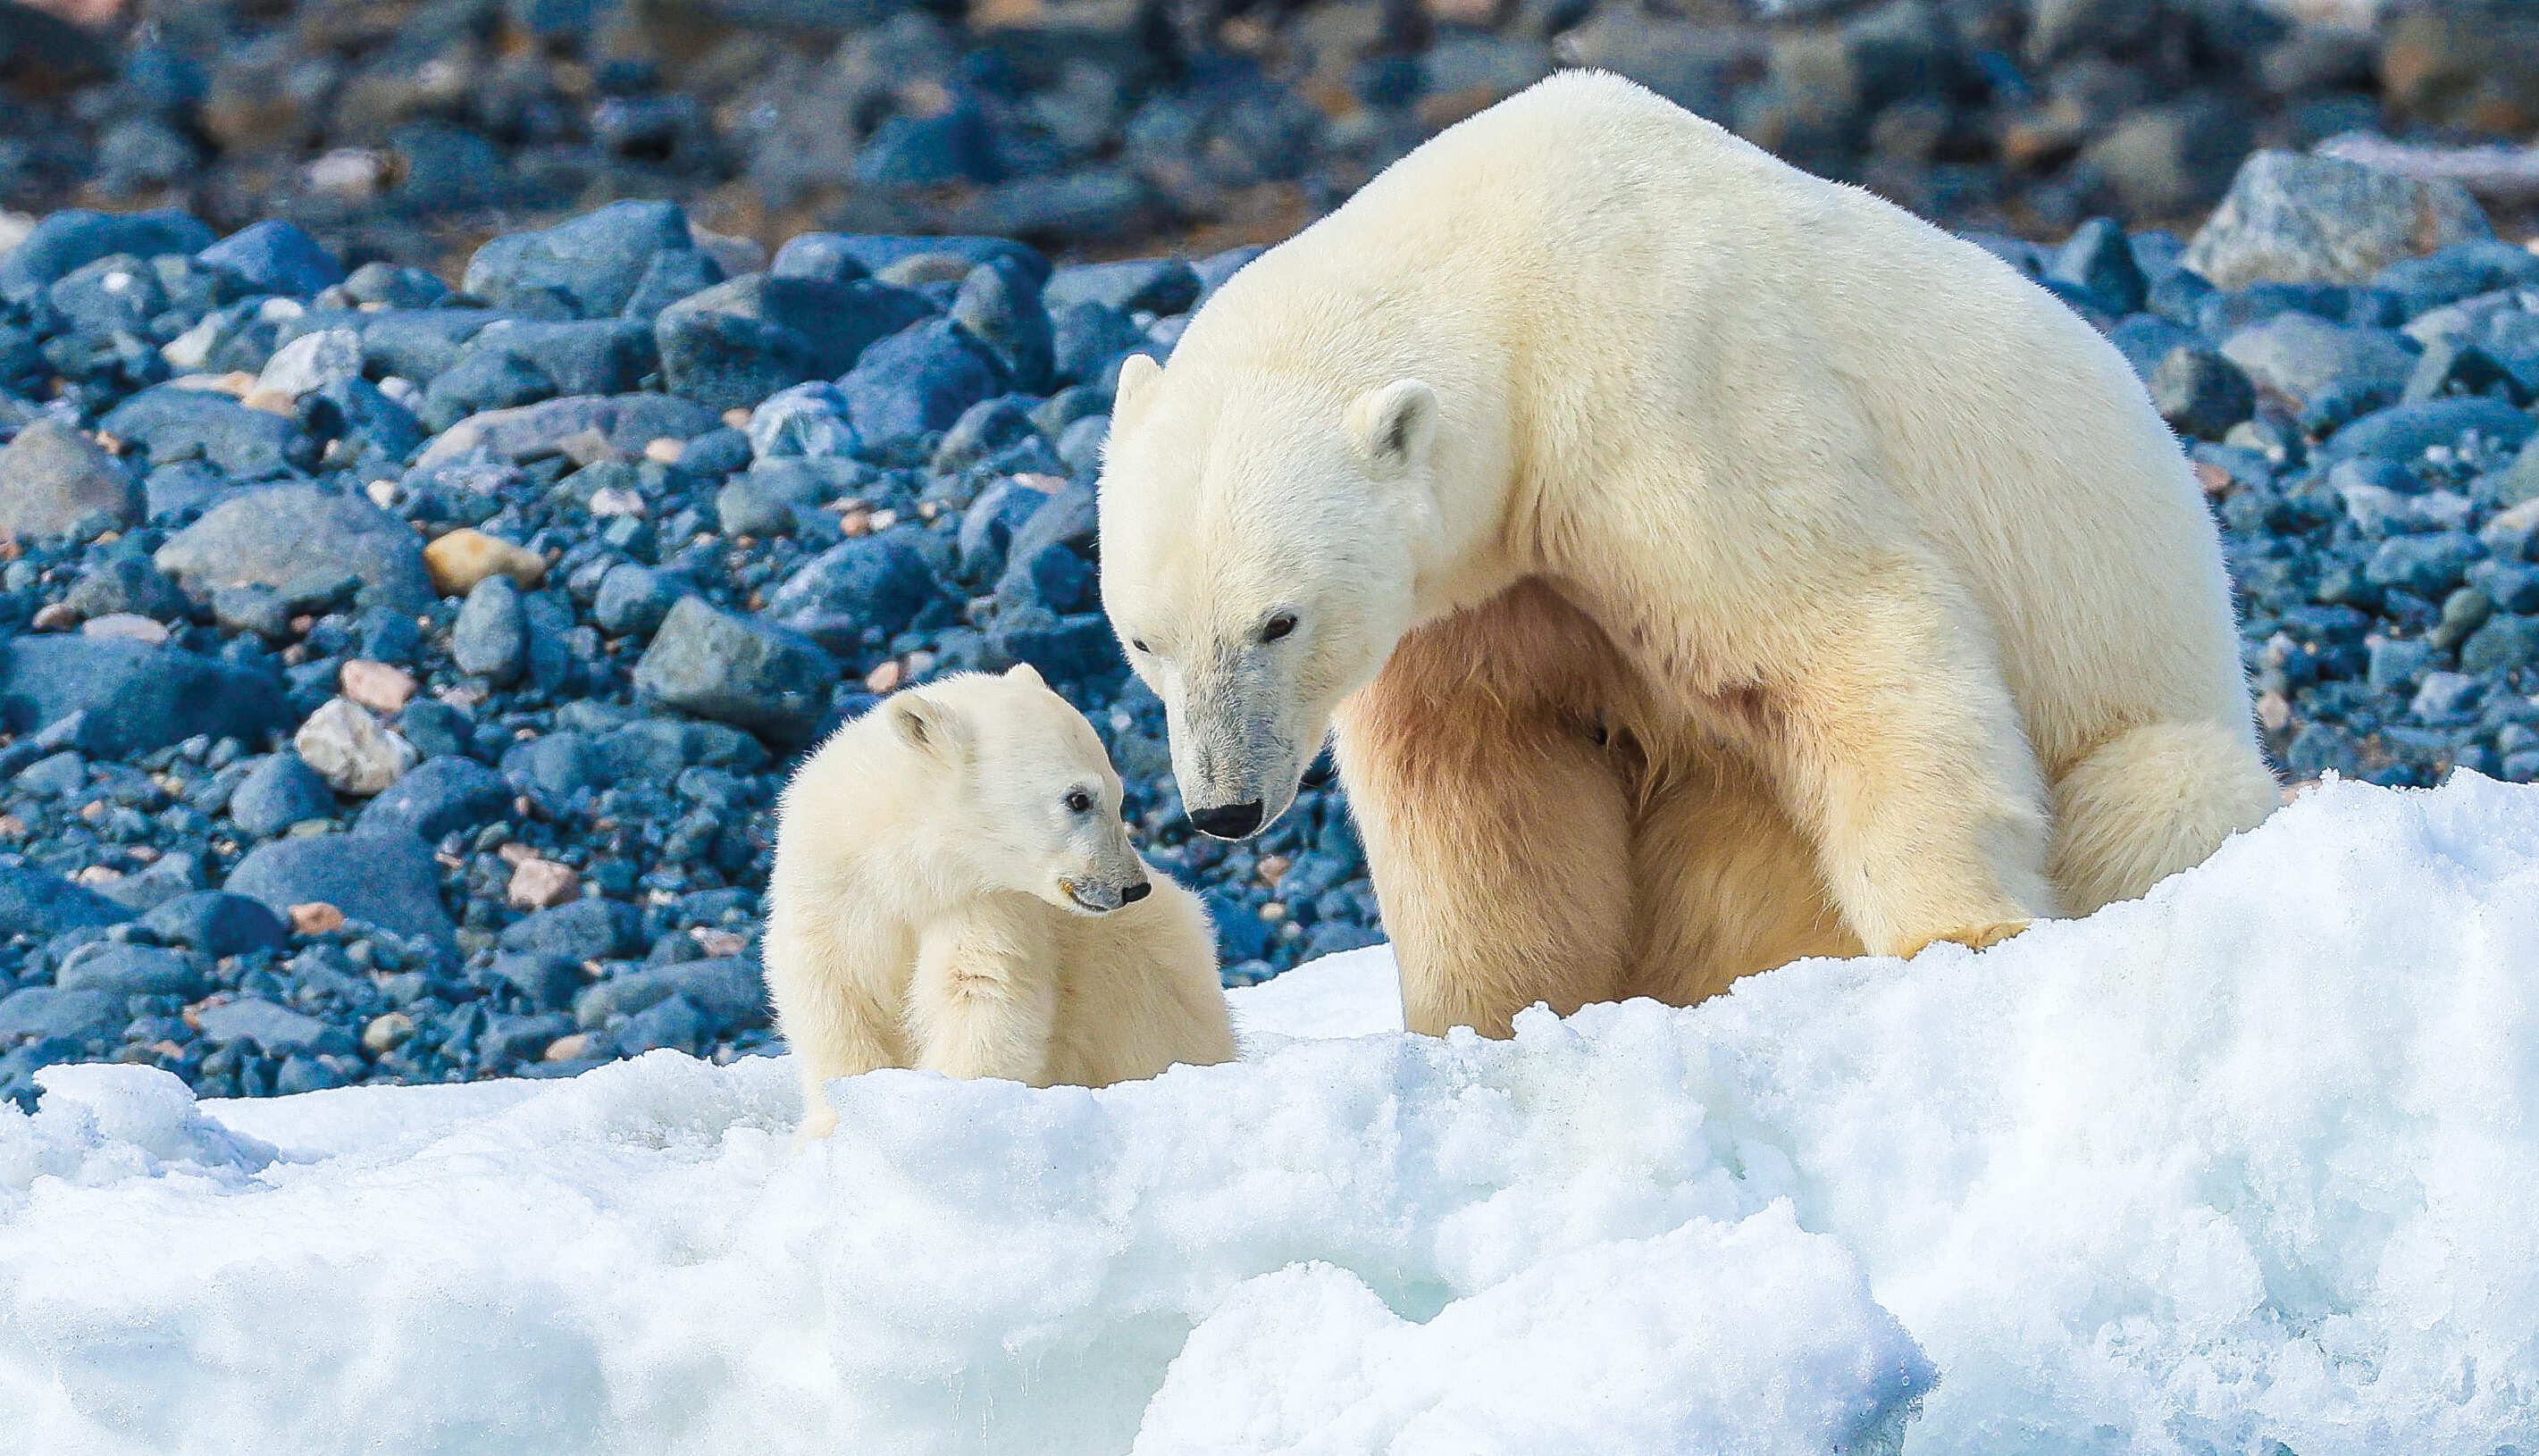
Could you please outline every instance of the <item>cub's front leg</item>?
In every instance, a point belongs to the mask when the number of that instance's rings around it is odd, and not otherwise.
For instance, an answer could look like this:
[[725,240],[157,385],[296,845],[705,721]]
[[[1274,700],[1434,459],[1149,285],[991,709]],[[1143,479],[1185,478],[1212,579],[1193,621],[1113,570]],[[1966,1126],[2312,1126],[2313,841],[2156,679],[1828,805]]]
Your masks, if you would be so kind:
[[934,924],[920,936],[909,1011],[919,1067],[962,1078],[993,1077],[1045,1085],[1059,998],[1056,936],[1045,913],[1034,907],[974,912]]

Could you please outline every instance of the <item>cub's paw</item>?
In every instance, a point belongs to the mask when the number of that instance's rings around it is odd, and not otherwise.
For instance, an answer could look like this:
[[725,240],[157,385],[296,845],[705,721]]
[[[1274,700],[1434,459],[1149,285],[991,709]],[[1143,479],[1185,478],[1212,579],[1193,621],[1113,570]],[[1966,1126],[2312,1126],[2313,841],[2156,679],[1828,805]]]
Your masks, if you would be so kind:
[[2017,936],[2028,928],[2031,922],[2030,921],[2000,922],[1978,927],[1961,928],[1926,937],[1899,952],[1901,958],[1911,958],[1935,942],[1948,941],[1961,944],[1974,949],[1982,949]]

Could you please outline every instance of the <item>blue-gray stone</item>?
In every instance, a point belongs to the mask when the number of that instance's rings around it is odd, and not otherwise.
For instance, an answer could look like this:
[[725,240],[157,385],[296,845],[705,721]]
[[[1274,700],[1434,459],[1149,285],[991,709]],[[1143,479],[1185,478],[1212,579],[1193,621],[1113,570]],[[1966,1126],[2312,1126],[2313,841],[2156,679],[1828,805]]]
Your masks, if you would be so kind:
[[1033,249],[1001,238],[956,237],[907,237],[814,233],[795,236],[780,248],[769,268],[774,276],[845,281],[865,277],[910,256],[940,254],[961,258],[975,265],[1001,258],[1014,262],[1037,284],[1052,276],[1049,261]]
[[611,567],[603,577],[592,609],[592,620],[604,631],[616,636],[647,637],[656,630],[678,600],[697,594],[693,584],[678,574],[625,562]]
[[[2054,254],[2044,270],[2044,278],[2080,288],[2108,312],[2121,316],[2143,309],[2150,286],[2135,258],[2122,226],[2110,218],[2096,218],[2084,223]],[[1115,304],[1115,308],[1146,308],[1158,313],[1175,312],[1178,309],[1157,308],[1149,304]]]
[[223,1045],[247,1040],[268,1053],[315,1049],[330,1029],[327,1022],[263,999],[246,998],[201,1008],[196,1014],[196,1023],[206,1039]]
[[1054,682],[1080,682],[1113,676],[1127,667],[1109,621],[1098,610],[1061,617],[1040,606],[1001,611],[987,635],[991,649],[1008,660],[1030,664]]
[[759,458],[791,457],[847,457],[856,454],[861,444],[848,415],[847,401],[834,384],[824,381],[813,381],[781,389],[753,409],[746,434],[752,455]]
[[292,420],[248,407],[220,392],[162,384],[129,397],[100,420],[100,429],[143,448],[154,464],[198,454],[234,477],[250,480],[272,477],[315,464],[317,444]]
[[78,713],[86,715],[76,745],[93,756],[119,758],[156,749],[197,735],[255,743],[290,722],[279,681],[269,672],[193,655],[172,646],[153,646],[127,640],[50,635],[0,641],[0,725],[20,733],[51,725]]
[[217,237],[209,227],[174,209],[113,215],[83,209],[66,209],[43,218],[27,237],[0,261],[0,298],[23,304],[60,278],[100,258],[119,252],[145,258],[173,253],[192,254],[213,243]]
[[752,406],[789,384],[845,373],[873,344],[934,312],[921,294],[870,281],[833,282],[752,273],[700,292],[662,310],[653,325],[665,388],[717,410]]
[[25,1038],[64,1037],[83,1042],[103,1040],[114,1035],[128,1020],[124,997],[95,990],[67,991],[48,986],[30,986],[0,998],[0,1046]]
[[839,666],[814,641],[787,628],[721,611],[697,597],[687,597],[671,608],[633,671],[638,702],[652,710],[663,708],[733,725],[783,743],[799,742],[817,726]]
[[486,243],[470,260],[460,286],[468,295],[501,305],[519,297],[551,291],[568,299],[583,318],[603,318],[618,314],[634,296],[655,254],[695,246],[684,212],[673,202],[622,201],[541,231],[507,235]]
[[2485,673],[2539,664],[2539,615],[2497,614],[2468,639],[2460,650],[2460,666],[2466,672]]
[[195,254],[198,260],[237,275],[260,293],[306,298],[346,279],[340,264],[324,247],[294,224],[278,220],[268,220],[248,226]]
[[401,830],[433,843],[455,831],[471,829],[507,814],[512,809],[512,792],[497,773],[471,758],[445,755],[427,759],[370,801],[355,822],[357,833]]
[[26,539],[59,535],[102,513],[116,525],[131,525],[143,519],[144,495],[124,467],[87,436],[53,419],[40,419],[26,426],[0,452],[0,533]]
[[2454,398],[2392,406],[2364,416],[2341,429],[2315,451],[2315,460],[2328,464],[2365,455],[2403,461],[2417,458],[2434,446],[2454,444],[2471,429],[2509,448],[2524,445],[2539,428],[2539,421],[2504,401],[2485,398]]
[[747,959],[728,957],[697,960],[625,972],[584,988],[575,1002],[576,1017],[584,1028],[597,1028],[620,1016],[633,1016],[674,996],[683,998],[702,1012],[712,1033],[719,1034],[765,1023],[768,1016],[763,978]]
[[454,929],[441,903],[438,867],[430,848],[410,834],[384,832],[284,839],[262,845],[241,859],[224,888],[254,899],[282,914],[295,904],[321,902],[333,905],[345,915],[402,936],[424,936],[445,948],[452,945]]
[[205,596],[221,586],[257,585],[287,591],[319,579],[357,578],[365,599],[407,613],[423,611],[435,597],[420,544],[411,527],[359,496],[329,493],[312,485],[286,484],[240,493],[222,501],[156,551],[154,564],[192,591]]
[[948,312],[948,317],[986,345],[995,357],[1014,388],[1033,394],[1047,392],[1054,370],[1054,336],[1044,300],[1031,275],[1019,264],[1005,257],[978,265],[964,280]]
[[337,807],[331,788],[294,751],[287,748],[261,759],[232,794],[227,807],[234,822],[248,834],[267,838],[300,821],[331,817]]
[[501,688],[516,681],[526,667],[528,655],[526,614],[518,588],[510,578],[498,574],[485,579],[468,591],[450,633],[452,660],[461,672],[484,678]]
[[1098,383],[1124,354],[1140,351],[1155,352],[1149,339],[1125,314],[1105,305],[1087,302],[1053,310],[1054,381],[1063,383]]
[[2436,600],[2462,582],[2469,566],[2484,556],[2484,548],[2474,537],[2462,532],[2440,532],[2424,535],[2390,537],[2379,545],[2365,569],[2365,579],[2375,586],[2403,589],[2430,600]]
[[556,954],[511,952],[498,955],[492,965],[492,975],[516,989],[530,1005],[544,1010],[568,1009],[584,982],[577,962]]
[[169,995],[192,998],[204,989],[204,978],[183,955],[164,948],[106,940],[81,947],[66,958],[56,974],[55,985],[63,991],[97,991],[116,996]]
[[906,629],[917,613],[937,595],[938,584],[925,556],[912,541],[913,530],[894,529],[874,535],[850,539],[801,567],[768,597],[767,617],[841,654],[851,654],[868,629],[888,638]]
[[31,867],[0,866],[0,938],[21,935],[43,939],[71,930],[116,924],[133,918],[130,909],[55,873]]
[[912,445],[926,435],[949,428],[971,406],[1004,388],[1002,369],[985,345],[949,319],[923,321],[870,345],[839,382],[857,432],[868,448]]
[[278,948],[288,943],[289,929],[273,911],[258,901],[223,891],[199,891],[168,900],[142,917],[141,924],[165,941],[190,946],[218,959],[257,948]]
[[641,946],[642,915],[631,905],[598,898],[586,898],[533,913],[504,930],[499,938],[500,949],[510,954],[555,957],[573,964],[611,959],[635,953]]

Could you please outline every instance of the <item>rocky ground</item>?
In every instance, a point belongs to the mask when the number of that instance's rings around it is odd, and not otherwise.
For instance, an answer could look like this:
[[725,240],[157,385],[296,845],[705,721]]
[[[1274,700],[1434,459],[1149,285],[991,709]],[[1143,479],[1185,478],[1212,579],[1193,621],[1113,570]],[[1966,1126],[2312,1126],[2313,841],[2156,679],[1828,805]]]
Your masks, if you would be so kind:
[[[1191,836],[1171,791],[1159,705],[1129,676],[1094,600],[1092,469],[1118,366],[1130,352],[1166,354],[1190,314],[1252,251],[1063,266],[1008,239],[803,232],[770,253],[664,201],[623,201],[484,243],[448,275],[343,255],[280,218],[221,233],[184,212],[51,212],[0,261],[0,1095],[30,1100],[34,1068],[70,1059],[153,1062],[214,1095],[572,1071],[655,1046],[729,1058],[769,1043],[752,956],[776,793],[791,754],[894,686],[954,668],[1031,661],[1094,719],[1131,785],[1131,811],[1154,860],[1206,892],[1234,983],[1379,936],[1362,859],[1336,789],[1317,785],[1263,842],[1232,847]],[[2310,155],[2256,155],[2193,239],[2094,218],[2052,246],[1981,236],[2117,342],[2191,447],[2230,542],[2268,744],[2290,775],[2427,784],[2455,767],[2539,779],[2539,255],[2503,241],[2468,193]]]
[[296,221],[347,261],[452,267],[480,241],[629,197],[679,201],[701,225],[774,245],[799,231],[987,234],[1086,257],[1209,250],[1289,234],[1424,136],[1566,63],[1615,68],[1818,173],[1859,181],[1949,225],[2055,239],[2097,212],[2145,225],[2194,221],[2249,152],[2379,125],[2522,139],[2539,129],[2539,12],[2508,0],[2399,4],[2377,29],[2349,28],[2384,7],[2358,0],[0,0],[0,205],[38,215],[66,206],[180,206],[225,231],[269,218]]

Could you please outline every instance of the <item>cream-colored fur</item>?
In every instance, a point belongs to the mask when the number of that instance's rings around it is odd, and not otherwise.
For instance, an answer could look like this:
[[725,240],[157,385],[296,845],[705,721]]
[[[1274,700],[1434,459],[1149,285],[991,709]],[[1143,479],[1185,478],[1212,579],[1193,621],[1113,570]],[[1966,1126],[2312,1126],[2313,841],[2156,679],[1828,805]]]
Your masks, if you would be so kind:
[[999,677],[961,673],[900,694],[838,731],[796,772],[783,795],[764,960],[778,1020],[802,1075],[805,1137],[824,1137],[836,1123],[823,1089],[831,1079],[885,1067],[918,1067],[956,1076],[1097,1086],[1154,1075],[1172,1065],[1225,1062],[1235,1055],[1210,928],[1199,899],[1137,858],[1120,816],[1121,784],[1090,725],[1026,666]]
[[1166,702],[1181,792],[1194,812],[1275,818],[1330,726],[1404,970],[1408,1024],[1503,1032],[1522,1006],[1643,993],[1687,1003],[1801,953],[1910,953],[1938,937],[1985,944],[2037,917],[2085,913],[2197,862],[2279,801],[2255,742],[2217,534],[2179,449],[2118,353],[2049,296],[1986,253],[1860,191],[1812,177],[1621,79],[1575,72],[1550,79],[1432,139],[1332,215],[1244,268],[1195,316],[1166,369],[1136,360],[1123,373],[1102,486],[1104,600],[1136,668]]

